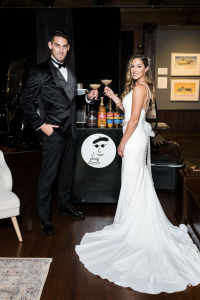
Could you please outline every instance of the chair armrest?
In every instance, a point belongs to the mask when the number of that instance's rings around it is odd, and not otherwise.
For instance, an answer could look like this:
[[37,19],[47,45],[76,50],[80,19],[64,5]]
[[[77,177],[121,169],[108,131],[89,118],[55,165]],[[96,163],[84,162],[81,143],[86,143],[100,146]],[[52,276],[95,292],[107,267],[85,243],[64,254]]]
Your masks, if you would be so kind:
[[0,191],[11,191],[12,189],[12,177],[11,172],[7,165],[5,161],[4,156],[2,151],[0,151]]

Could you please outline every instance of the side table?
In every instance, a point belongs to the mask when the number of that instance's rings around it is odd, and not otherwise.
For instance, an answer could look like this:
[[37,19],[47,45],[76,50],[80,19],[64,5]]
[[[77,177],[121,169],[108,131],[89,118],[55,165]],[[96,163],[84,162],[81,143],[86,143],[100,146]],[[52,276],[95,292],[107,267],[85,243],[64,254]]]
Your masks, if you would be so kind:
[[188,231],[188,232],[192,238],[195,244],[200,248],[200,186],[196,187],[188,187],[186,188],[187,198],[187,215],[185,219]]

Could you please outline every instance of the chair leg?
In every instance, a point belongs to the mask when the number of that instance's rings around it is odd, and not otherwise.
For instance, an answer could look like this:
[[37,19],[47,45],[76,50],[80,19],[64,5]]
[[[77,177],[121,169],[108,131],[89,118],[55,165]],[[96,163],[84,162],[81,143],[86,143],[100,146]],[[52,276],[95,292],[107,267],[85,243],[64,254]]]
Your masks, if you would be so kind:
[[20,230],[18,224],[16,217],[11,217],[12,222],[14,226],[16,233],[20,242],[24,241],[22,239],[22,238]]

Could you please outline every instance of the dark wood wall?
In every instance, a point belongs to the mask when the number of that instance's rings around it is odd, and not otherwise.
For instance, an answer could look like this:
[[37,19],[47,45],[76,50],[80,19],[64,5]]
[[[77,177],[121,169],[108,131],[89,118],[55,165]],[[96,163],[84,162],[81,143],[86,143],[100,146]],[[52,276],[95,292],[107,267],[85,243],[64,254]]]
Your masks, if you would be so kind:
[[166,130],[165,133],[184,134],[200,134],[200,110],[159,110],[158,113],[158,122],[163,122],[169,125],[170,129]]

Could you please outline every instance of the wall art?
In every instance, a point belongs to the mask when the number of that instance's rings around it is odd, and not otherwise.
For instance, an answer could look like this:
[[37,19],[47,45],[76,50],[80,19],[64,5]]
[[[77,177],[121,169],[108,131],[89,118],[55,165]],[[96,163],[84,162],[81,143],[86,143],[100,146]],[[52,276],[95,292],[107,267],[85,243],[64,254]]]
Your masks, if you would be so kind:
[[199,101],[199,80],[185,79],[178,79],[180,80],[171,79],[171,96],[170,101]]
[[200,54],[192,54],[176,53],[172,53],[171,56],[171,76],[200,76]]

